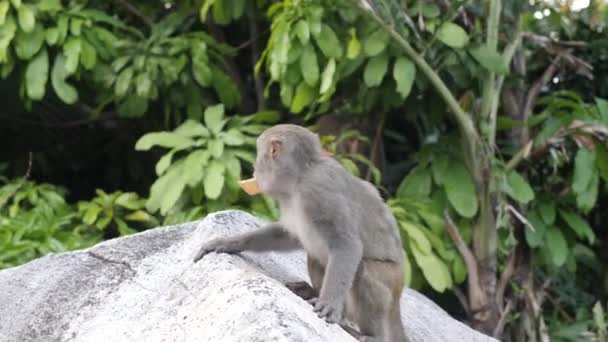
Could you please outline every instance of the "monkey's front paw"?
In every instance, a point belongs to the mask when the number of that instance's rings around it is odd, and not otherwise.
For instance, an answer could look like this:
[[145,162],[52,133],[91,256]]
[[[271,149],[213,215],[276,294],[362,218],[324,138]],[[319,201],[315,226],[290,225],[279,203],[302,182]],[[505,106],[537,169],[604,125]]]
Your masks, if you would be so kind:
[[314,303],[314,310],[320,318],[325,319],[329,323],[337,323],[341,321],[342,311],[341,306],[336,303],[320,299],[315,300],[310,302]]
[[241,243],[222,238],[218,238],[210,241],[206,243],[201,247],[199,251],[195,256],[193,260],[194,262],[198,261],[206,255],[212,252],[221,253],[234,253],[242,251]]

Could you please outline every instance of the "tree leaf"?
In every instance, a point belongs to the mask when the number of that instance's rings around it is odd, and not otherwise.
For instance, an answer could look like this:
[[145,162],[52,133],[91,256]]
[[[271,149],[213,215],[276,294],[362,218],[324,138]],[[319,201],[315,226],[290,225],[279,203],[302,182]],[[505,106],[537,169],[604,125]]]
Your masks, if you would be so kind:
[[365,38],[363,45],[364,50],[367,55],[372,57],[377,55],[383,52],[386,48],[388,44],[389,40],[389,36],[387,32],[382,28],[380,28],[375,31]]
[[439,154],[434,159],[431,164],[431,170],[436,184],[442,185],[445,178],[449,176],[448,168],[449,162],[449,158],[444,154]]
[[129,66],[122,71],[118,76],[115,84],[114,91],[116,96],[121,97],[125,96],[130,87],[134,72],[133,67]]
[[51,75],[51,82],[54,90],[57,95],[64,103],[69,104],[74,104],[78,99],[78,93],[75,87],[65,81],[69,75],[65,69],[65,57],[60,52],[55,58]]
[[36,56],[36,57],[29,62],[25,74],[25,82],[27,94],[28,97],[33,100],[40,100],[44,97],[49,73],[49,64],[47,50],[43,48]]
[[347,46],[346,58],[350,59],[354,59],[359,56],[359,55],[361,51],[361,44],[357,37],[355,29],[351,29],[350,32],[351,33],[351,37]]
[[436,32],[436,36],[438,40],[449,46],[453,48],[461,48],[468,44],[469,40],[468,34],[463,28],[456,24],[449,22],[445,22],[440,26]]
[[313,87],[317,84],[319,77],[319,68],[316,53],[313,46],[309,44],[309,45],[304,46],[302,53],[300,57],[300,67],[302,75],[305,81],[309,86]]
[[305,107],[312,103],[315,98],[317,93],[315,89],[311,87],[305,82],[301,82],[297,88],[291,105],[290,111],[294,113],[300,113],[303,109]]
[[415,244],[412,244],[411,250],[416,262],[423,273],[424,277],[433,289],[438,292],[442,292],[451,287],[452,285],[452,280],[447,265],[434,254],[425,255],[419,250]]
[[546,200],[543,200],[539,201],[537,210],[538,208],[539,213],[545,224],[549,225],[553,225],[555,221],[556,217],[556,211],[555,204],[553,201],[549,201],[545,199]]
[[244,144],[245,142],[245,137],[241,132],[236,129],[233,128],[225,132],[220,136],[223,141],[225,145],[232,146],[239,146]]
[[[91,44],[84,40],[81,40],[81,58],[80,60],[84,68],[88,70],[92,70],[95,65],[97,61],[97,53],[95,49]],[[47,32],[48,35],[48,29]]]
[[411,170],[408,174],[402,181],[397,190],[396,195],[398,197],[404,198],[409,197],[426,197],[430,195],[431,189],[431,175],[429,171],[421,166],[417,166]]
[[399,221],[400,225],[403,230],[407,233],[409,239],[415,243],[422,254],[427,255],[431,254],[432,250],[431,244],[421,229],[415,225],[409,222],[403,221]]
[[495,50],[490,48],[485,45],[483,45],[476,48],[469,49],[469,52],[477,62],[481,64],[485,68],[490,71],[503,75],[508,73],[509,69],[501,55]]
[[206,126],[211,132],[215,134],[219,133],[222,129],[226,122],[224,119],[224,105],[220,103],[206,108],[204,114],[204,121]]
[[224,151],[224,142],[218,139],[212,139],[208,141],[208,149],[212,156],[216,158],[220,158],[222,155]]
[[0,25],[4,25],[5,21],[6,21],[6,16],[10,7],[8,0],[3,0],[1,1],[0,2]]
[[172,158],[174,154],[179,150],[177,149],[172,149],[171,151],[162,156],[155,166],[155,171],[157,176],[161,176],[167,169],[171,164]]
[[184,172],[183,176],[190,187],[194,187],[198,186],[203,179],[204,174],[203,171],[203,167],[209,162],[210,155],[209,151],[203,150],[196,150],[188,155],[185,159],[184,164]]
[[564,265],[567,259],[568,255],[568,248],[566,240],[563,234],[560,230],[555,227],[551,227],[547,229],[545,237],[547,247],[551,257],[551,260],[555,266],[560,267]]
[[181,195],[186,185],[186,180],[182,177],[183,171],[183,163],[179,164],[173,165],[166,174],[158,178],[152,185],[150,189],[150,196],[146,204],[146,209],[151,212],[154,212],[160,209],[161,215],[166,215],[169,210],[173,207]]
[[586,238],[591,245],[595,240],[595,235],[590,225],[580,216],[574,212],[566,209],[559,209],[559,213],[560,215],[568,225],[576,234],[580,238]]
[[388,66],[388,58],[386,54],[382,54],[371,58],[366,65],[364,72],[364,80],[365,84],[369,87],[374,87],[380,85],[386,73]]
[[585,148],[578,149],[575,159],[574,172],[572,183],[572,189],[576,194],[580,194],[587,190],[589,184],[592,180],[595,170],[595,166],[596,160],[595,152],[589,150]]
[[459,284],[463,283],[466,279],[467,271],[466,266],[462,257],[460,256],[456,256],[453,261],[452,264],[452,272],[454,276],[454,282],[458,284]]
[[65,69],[69,74],[73,74],[76,70],[78,65],[82,46],[80,38],[71,38],[64,44],[63,49],[64,54],[66,57],[66,64]]
[[298,38],[302,44],[304,46],[308,45],[310,34],[309,26],[305,20],[299,20],[295,27],[295,31]]
[[144,135],[136,142],[135,149],[139,151],[148,150],[154,146],[158,146],[168,148],[183,149],[192,146],[195,144],[194,140],[172,132],[152,132]]
[[414,63],[405,57],[399,57],[395,63],[393,70],[393,77],[397,84],[397,91],[404,99],[408,96],[411,90],[414,80],[415,80],[416,70]]
[[209,86],[212,82],[213,74],[208,64],[209,64],[208,60],[201,58],[203,57],[198,57],[194,56],[192,62],[192,71],[194,78],[199,85],[205,87]]
[[18,31],[15,40],[15,52],[17,56],[21,59],[28,60],[32,58],[41,48],[44,42],[45,35],[44,30],[40,25],[36,25],[32,31],[28,32],[22,31]]
[[577,207],[586,213],[592,210],[595,206],[597,201],[599,189],[600,179],[599,174],[595,168],[594,170],[591,181],[590,181],[586,190],[576,196]]
[[210,199],[217,199],[221,193],[223,188],[225,177],[225,168],[223,164],[213,159],[209,164],[205,171],[204,182],[204,188],[206,197]]
[[209,130],[199,122],[189,119],[182,124],[176,128],[174,132],[180,135],[192,138],[195,137],[204,137],[206,138],[210,136]]
[[448,200],[454,209],[462,216],[470,219],[476,215],[478,208],[478,203],[476,195],[474,183],[470,174],[464,165],[460,162],[451,161],[449,166],[450,176],[444,179],[444,186]]
[[316,42],[323,53],[326,57],[331,58],[335,58],[337,59],[341,57],[343,53],[341,44],[332,28],[326,24],[322,24],[321,30],[319,34],[315,35]]
[[333,58],[328,61],[328,62],[322,74],[322,78],[320,88],[320,94],[323,94],[327,92],[330,88],[332,84],[334,76],[336,69],[336,63],[334,59]]
[[529,212],[527,219],[532,226],[532,227],[526,225],[525,230],[525,237],[527,242],[530,247],[537,247],[541,245],[543,241],[544,236],[547,229],[547,225],[541,220],[536,210],[534,210]]
[[33,9],[28,5],[23,5],[18,8],[18,21],[20,26],[23,31],[27,33],[31,32],[35,28],[36,20]]
[[148,101],[146,98],[136,95],[128,96],[122,99],[118,104],[117,111],[120,117],[127,118],[137,118],[141,117],[146,113],[148,106]]
[[525,178],[515,171],[510,171],[506,176],[506,182],[503,183],[503,189],[510,197],[519,202],[525,204],[529,203],[530,201],[534,199],[534,193],[531,187]]

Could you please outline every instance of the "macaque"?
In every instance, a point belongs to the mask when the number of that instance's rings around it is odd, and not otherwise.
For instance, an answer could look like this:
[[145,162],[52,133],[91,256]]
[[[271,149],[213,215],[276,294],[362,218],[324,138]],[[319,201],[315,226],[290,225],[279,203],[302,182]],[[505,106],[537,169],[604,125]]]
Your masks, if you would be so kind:
[[257,155],[254,167],[254,178],[261,193],[268,195],[278,202],[280,209],[280,220],[257,230],[229,238],[218,238],[205,243],[194,257],[195,263],[210,252],[237,253],[243,251],[285,251],[303,248],[307,256],[307,266],[312,286],[302,281],[286,285],[312,304],[316,313],[328,322],[342,325],[344,317],[360,327],[357,335],[359,341],[374,342],[406,342],[400,315],[400,298],[403,286],[404,269],[404,256],[397,222],[373,185],[352,175],[334,159],[322,153],[318,135],[300,126],[288,124],[280,124],[267,129],[257,139]]

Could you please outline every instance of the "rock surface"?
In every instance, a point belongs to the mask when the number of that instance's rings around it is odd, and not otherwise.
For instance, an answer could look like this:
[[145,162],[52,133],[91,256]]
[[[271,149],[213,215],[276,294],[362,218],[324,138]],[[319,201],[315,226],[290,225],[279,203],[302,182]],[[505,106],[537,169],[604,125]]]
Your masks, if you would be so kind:
[[[202,221],[155,229],[128,237],[107,241],[87,250],[50,255],[21,266],[0,271],[0,342],[57,341],[115,342],[122,341],[200,341],[204,342],[261,341],[300,341],[304,342],[327,341],[355,341],[336,325],[330,325],[317,318],[308,303],[294,295],[281,284],[287,281],[307,279],[303,252],[244,253],[240,255],[210,254],[195,265],[191,259],[202,242],[213,237],[233,234],[253,229],[263,221],[240,211],[225,211],[210,215]],[[402,298],[402,318],[411,341],[496,341],[478,333],[452,318],[435,304],[417,292],[407,289]]]

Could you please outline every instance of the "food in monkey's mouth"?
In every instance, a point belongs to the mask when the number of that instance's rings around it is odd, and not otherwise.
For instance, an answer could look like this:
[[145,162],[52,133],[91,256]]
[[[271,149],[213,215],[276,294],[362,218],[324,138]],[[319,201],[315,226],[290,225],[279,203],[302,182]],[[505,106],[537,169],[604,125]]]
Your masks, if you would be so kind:
[[249,179],[240,181],[239,184],[244,191],[248,194],[252,196],[260,193],[257,182],[255,178],[251,178]]

